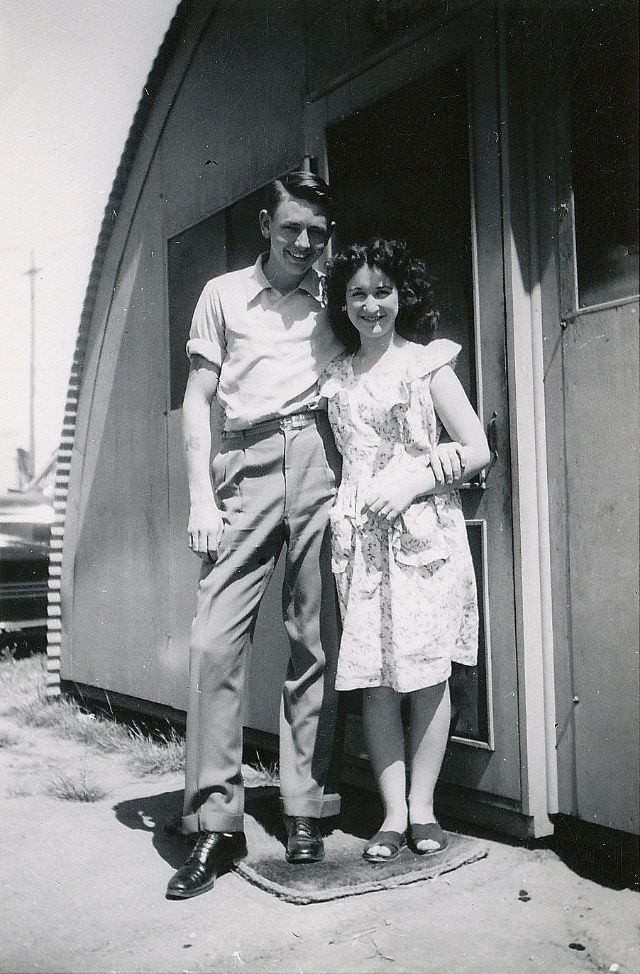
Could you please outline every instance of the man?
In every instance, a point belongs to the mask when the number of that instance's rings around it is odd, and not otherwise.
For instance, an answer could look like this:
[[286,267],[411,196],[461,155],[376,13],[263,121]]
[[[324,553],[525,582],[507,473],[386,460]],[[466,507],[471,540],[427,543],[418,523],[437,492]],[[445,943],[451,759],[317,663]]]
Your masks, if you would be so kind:
[[[295,863],[317,861],[324,855],[319,819],[339,813],[339,795],[331,788],[333,746],[337,704],[334,680],[339,640],[338,612],[330,564],[328,516],[341,466],[325,412],[320,410],[315,380],[341,349],[330,328],[322,302],[320,278],[312,266],[322,254],[333,228],[331,199],[327,183],[309,172],[294,172],[271,185],[267,205],[259,214],[260,229],[270,248],[253,266],[208,281],[196,306],[187,348],[191,364],[183,408],[183,429],[190,496],[189,545],[203,560],[192,632],[183,831],[198,834],[193,852],[168,884],[167,897],[184,899],[211,889],[217,876],[247,853],[243,829],[242,716],[245,651],[263,595],[283,545],[287,547],[283,599],[284,619],[290,642],[290,659],[282,694],[280,718],[280,791],[287,832],[286,859]],[[210,406],[216,395],[225,412],[222,446],[212,463],[214,489],[210,477]]]

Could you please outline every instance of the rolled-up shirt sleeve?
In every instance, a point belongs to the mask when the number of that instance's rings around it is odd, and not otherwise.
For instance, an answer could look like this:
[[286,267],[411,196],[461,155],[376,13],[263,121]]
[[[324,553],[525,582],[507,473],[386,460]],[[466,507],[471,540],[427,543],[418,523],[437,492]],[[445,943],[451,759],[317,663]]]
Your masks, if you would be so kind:
[[204,288],[198,300],[193,316],[186,351],[190,359],[195,355],[201,355],[220,369],[226,354],[226,349],[224,333],[224,318],[219,295],[214,284],[211,280]]

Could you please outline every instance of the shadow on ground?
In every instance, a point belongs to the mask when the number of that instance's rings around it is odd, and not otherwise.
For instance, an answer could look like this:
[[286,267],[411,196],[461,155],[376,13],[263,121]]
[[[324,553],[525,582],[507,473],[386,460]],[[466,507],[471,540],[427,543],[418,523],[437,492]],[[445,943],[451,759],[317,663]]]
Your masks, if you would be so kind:
[[175,870],[184,862],[187,838],[176,834],[171,834],[168,827],[179,819],[182,808],[183,793],[181,789],[149,796],[147,795],[117,803],[114,807],[117,821],[130,829],[144,831],[152,834],[154,848],[160,857]]
[[[153,837],[153,846],[161,858],[174,868],[182,864],[189,837],[178,833],[183,801],[183,790],[175,790],[151,795],[145,795],[118,803],[114,807],[117,820],[127,828],[149,832]],[[278,788],[271,786],[246,787],[245,796],[245,807],[247,819],[247,831],[251,838],[257,839],[260,845],[279,846],[283,856],[286,842],[286,834],[280,809]],[[339,821],[341,830],[363,842],[373,833],[380,814],[378,804],[370,795],[351,790],[343,796],[341,816],[327,819],[323,828],[324,837],[332,835]]]
[[[324,861],[301,866],[287,863],[283,854],[286,840],[277,787],[258,786],[246,788],[245,828],[249,852],[247,858],[237,866],[237,872],[248,881],[289,902],[305,904],[409,884],[460,868],[486,856],[489,848],[481,840],[450,833],[448,848],[435,855],[418,855],[405,847],[393,862],[372,864],[362,859],[362,848],[375,829],[381,815],[378,804],[370,794],[348,788],[343,794],[341,816],[324,821],[325,855]],[[173,791],[120,802],[114,809],[119,822],[129,828],[151,832],[155,851],[174,869],[183,864],[190,839],[178,833],[183,791]]]

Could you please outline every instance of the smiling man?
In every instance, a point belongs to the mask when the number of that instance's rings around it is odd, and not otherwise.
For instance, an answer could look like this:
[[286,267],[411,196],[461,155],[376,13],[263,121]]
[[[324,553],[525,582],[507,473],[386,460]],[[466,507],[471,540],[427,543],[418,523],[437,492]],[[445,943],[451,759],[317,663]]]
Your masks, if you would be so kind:
[[[246,649],[261,601],[282,547],[287,546],[282,610],[290,644],[290,658],[282,693],[280,720],[280,791],[287,832],[286,859],[293,863],[314,862],[324,857],[319,819],[339,813],[333,757],[337,699],[334,683],[339,641],[338,612],[330,563],[328,515],[339,479],[341,461],[317,393],[317,380],[324,367],[342,350],[329,326],[322,300],[321,281],[313,265],[322,254],[333,228],[331,195],[325,181],[308,172],[295,172],[274,182],[258,221],[270,250],[252,266],[208,281],[195,308],[187,349],[191,364],[183,408],[183,429],[190,497],[189,546],[203,559],[191,644],[185,792],[182,831],[197,834],[192,854],[168,883],[167,897],[184,899],[211,889],[217,876],[247,853],[243,825],[244,799],[241,771],[243,693]],[[225,412],[222,449],[211,461],[210,408],[216,396]]]

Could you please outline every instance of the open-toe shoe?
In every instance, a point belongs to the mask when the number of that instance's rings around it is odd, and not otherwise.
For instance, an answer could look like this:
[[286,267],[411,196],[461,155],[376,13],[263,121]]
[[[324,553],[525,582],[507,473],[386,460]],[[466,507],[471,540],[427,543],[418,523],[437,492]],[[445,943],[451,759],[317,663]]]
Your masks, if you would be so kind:
[[[363,852],[363,857],[366,861],[376,863],[390,862],[396,859],[399,855],[402,849],[406,844],[406,833],[402,833],[391,830],[378,831],[367,844]],[[383,847],[389,850],[389,855],[382,855],[369,851],[376,847]]]
[[[440,825],[436,822],[424,824],[411,824],[410,829],[411,846],[414,852],[419,855],[433,855],[441,852],[447,847],[448,841],[446,836]],[[429,841],[437,843],[437,847],[425,849],[419,849],[417,844],[424,841]]]

